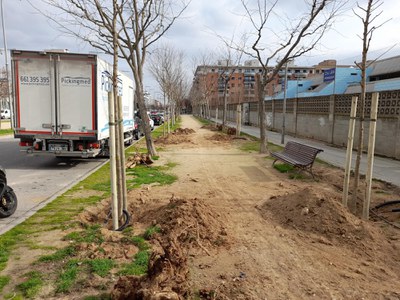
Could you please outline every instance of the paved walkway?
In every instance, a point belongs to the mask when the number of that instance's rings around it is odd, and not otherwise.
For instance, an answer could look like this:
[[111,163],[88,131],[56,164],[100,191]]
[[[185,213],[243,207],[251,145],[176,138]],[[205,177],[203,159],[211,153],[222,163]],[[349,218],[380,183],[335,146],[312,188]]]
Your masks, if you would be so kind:
[[[285,134],[285,143],[289,141],[295,141],[319,148],[325,151],[317,155],[319,158],[333,165],[340,167],[344,169],[346,156],[346,149],[333,147],[319,141],[301,138],[296,138]],[[373,177],[384,181],[392,183],[400,187],[400,161],[392,159],[375,156],[374,161]],[[268,141],[281,146],[281,133],[279,133],[268,131],[267,133]],[[246,126],[242,126],[242,132],[246,133],[259,138],[260,136],[260,131],[258,127]],[[361,165],[361,172],[365,175],[367,162],[367,155],[363,154]],[[354,168],[356,157],[356,152],[353,152],[352,161],[352,168]],[[235,123],[228,122],[229,126],[236,127]]]

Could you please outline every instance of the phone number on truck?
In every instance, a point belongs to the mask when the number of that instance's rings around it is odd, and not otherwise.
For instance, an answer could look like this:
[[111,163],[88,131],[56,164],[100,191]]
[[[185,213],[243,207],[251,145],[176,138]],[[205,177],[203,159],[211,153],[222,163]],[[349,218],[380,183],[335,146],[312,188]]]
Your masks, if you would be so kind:
[[20,80],[21,84],[30,85],[48,85],[50,82],[50,78],[45,76],[20,76]]

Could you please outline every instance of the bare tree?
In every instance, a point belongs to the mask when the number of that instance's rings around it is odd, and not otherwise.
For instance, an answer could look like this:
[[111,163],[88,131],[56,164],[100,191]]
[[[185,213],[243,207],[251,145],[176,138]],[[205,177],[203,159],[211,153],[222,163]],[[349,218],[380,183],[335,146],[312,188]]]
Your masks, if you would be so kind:
[[360,165],[361,163],[364,140],[364,130],[365,110],[366,88],[366,82],[367,78],[366,71],[373,61],[368,62],[367,58],[372,39],[374,32],[386,22],[382,23],[378,26],[372,25],[382,13],[382,10],[378,11],[383,4],[383,0],[368,0],[366,7],[362,7],[358,2],[357,7],[360,12],[353,10],[354,14],[362,21],[363,27],[363,34],[359,36],[363,43],[362,52],[362,58],[360,63],[354,62],[361,71],[361,81],[360,83],[361,91],[359,99],[359,122],[357,146],[357,154],[355,166],[355,175],[352,197],[351,201],[349,203],[349,207],[352,212],[356,213],[359,180],[360,176]]
[[[240,64],[243,53],[243,51],[235,50],[235,44],[233,38],[229,41],[222,39],[226,47],[221,49],[221,55],[222,59],[220,67],[221,72],[219,74],[219,81],[223,83],[224,90],[223,91],[223,106],[222,125],[226,127],[227,117],[227,102],[229,83],[231,78],[235,71],[235,67],[232,66],[237,66]],[[241,44],[241,46],[236,48],[244,48],[244,44]]]
[[[258,78],[258,93],[260,136],[261,140],[260,153],[268,153],[267,144],[265,106],[265,89],[268,83],[273,80],[281,69],[288,61],[301,56],[309,52],[316,47],[325,33],[330,27],[343,6],[342,1],[328,0],[304,0],[304,14],[292,20],[289,16],[281,15],[277,16],[278,0],[272,2],[265,0],[258,0],[250,2],[245,0],[240,0],[247,16],[256,33],[247,36],[246,40],[250,41],[251,49],[244,49],[245,53],[258,60],[262,68],[262,71]],[[279,32],[274,32],[271,28],[285,19],[285,29]],[[272,62],[276,62],[275,66],[270,66]],[[255,3],[253,8],[249,3]],[[235,48],[239,50],[244,50],[240,47]]]
[[187,92],[187,88],[186,75],[184,71],[185,69],[183,65],[184,61],[184,53],[176,49],[170,45],[164,45],[154,51],[153,50],[150,60],[150,64],[149,68],[157,82],[164,95],[168,100],[169,105],[172,110],[171,117],[172,115],[172,123],[174,123],[175,117],[179,112],[180,105]]
[[211,114],[210,105],[212,99],[212,95],[218,90],[218,82],[209,79],[207,70],[212,66],[216,56],[219,56],[213,51],[205,50],[197,56],[193,57],[192,58],[193,73],[194,81],[190,93],[190,97],[195,110],[194,113],[203,117],[209,118]]
[[[147,148],[151,155],[157,155],[151,135],[144,97],[143,70],[149,47],[156,43],[171,27],[187,7],[191,0],[182,0],[178,1],[170,0],[120,0],[118,4],[117,27],[117,38],[120,57],[126,60],[132,71],[136,87],[135,96],[142,119],[145,125],[145,136]],[[103,1],[99,0],[88,1],[84,0],[41,0],[45,3],[57,8],[60,12],[58,16],[51,15],[51,19],[61,26],[65,32],[74,36],[107,53],[113,53],[112,46],[113,19],[112,8]]]

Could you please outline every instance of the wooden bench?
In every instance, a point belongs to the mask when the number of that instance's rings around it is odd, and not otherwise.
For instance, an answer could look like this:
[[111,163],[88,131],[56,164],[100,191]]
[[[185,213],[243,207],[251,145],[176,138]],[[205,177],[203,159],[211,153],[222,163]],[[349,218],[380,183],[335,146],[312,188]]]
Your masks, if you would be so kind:
[[317,154],[324,151],[320,149],[299,143],[291,141],[289,141],[282,152],[272,152],[271,156],[275,158],[273,165],[277,162],[276,161],[280,160],[302,170],[309,172],[314,179],[314,175],[312,172],[312,167],[315,160]]

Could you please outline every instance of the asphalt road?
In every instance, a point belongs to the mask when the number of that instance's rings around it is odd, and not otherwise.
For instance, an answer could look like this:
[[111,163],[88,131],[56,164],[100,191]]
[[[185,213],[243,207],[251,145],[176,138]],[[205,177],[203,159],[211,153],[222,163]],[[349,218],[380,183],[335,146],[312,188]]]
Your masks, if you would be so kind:
[[11,216],[4,219],[0,219],[0,234],[10,229],[24,220],[64,191],[83,178],[90,172],[105,163],[107,159],[59,159],[52,156],[34,156],[21,152],[18,145],[19,141],[10,136],[5,137],[0,137],[0,164],[6,169],[7,175],[8,185],[14,189],[18,199],[18,207],[16,212]]

